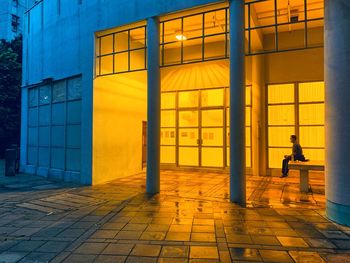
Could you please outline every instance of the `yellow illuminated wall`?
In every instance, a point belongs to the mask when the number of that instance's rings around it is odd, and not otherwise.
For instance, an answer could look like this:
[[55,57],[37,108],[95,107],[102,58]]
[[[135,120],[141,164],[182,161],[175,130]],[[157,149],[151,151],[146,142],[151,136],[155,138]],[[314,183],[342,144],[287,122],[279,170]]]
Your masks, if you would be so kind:
[[131,175],[142,171],[142,121],[146,121],[146,97],[147,99],[146,71],[100,77],[95,79],[94,83],[93,140],[93,184],[109,181],[118,178]]
[[304,83],[297,83],[268,85],[268,152],[269,168],[280,168],[282,159],[285,154],[291,154],[291,144],[289,140],[291,134],[296,134],[303,149],[304,154],[308,159],[315,160],[324,160],[324,82],[306,82]]

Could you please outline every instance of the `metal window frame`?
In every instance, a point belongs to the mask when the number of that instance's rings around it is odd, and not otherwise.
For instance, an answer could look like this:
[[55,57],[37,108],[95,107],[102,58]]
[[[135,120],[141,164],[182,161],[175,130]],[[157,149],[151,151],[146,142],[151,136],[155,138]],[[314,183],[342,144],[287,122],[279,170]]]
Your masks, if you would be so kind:
[[[97,77],[112,75],[133,72],[142,71],[147,69],[147,25],[141,25],[121,30],[117,30],[113,32],[107,34],[96,36],[96,41],[98,41],[99,47],[95,55],[95,59],[99,61],[98,63],[98,67],[95,71],[96,78]],[[144,46],[136,48],[131,48],[131,42],[130,31],[136,30],[139,29],[144,29]],[[142,50],[144,51],[144,63],[142,68],[131,69],[131,52],[137,51]],[[116,55],[126,53],[127,53],[128,59],[127,68],[126,70],[116,71],[115,66]],[[115,36],[122,33],[127,33],[127,48],[116,52],[116,45]],[[101,62],[103,57],[112,57],[112,72],[102,74],[101,69]],[[112,52],[101,54],[102,50],[102,38],[112,36]]]
[[[313,104],[311,105],[318,104],[325,104],[325,101],[303,102],[299,102],[299,84],[304,83],[311,83],[324,82],[324,80],[315,80],[311,81],[303,81],[285,82],[269,83],[265,85],[266,91],[268,95],[268,87],[271,85],[276,85],[293,84],[294,88],[294,102],[286,103],[268,103],[268,96],[266,96],[266,107],[265,112],[266,120],[266,140],[267,144],[266,155],[267,169],[278,169],[269,166],[269,149],[281,149],[292,148],[289,146],[269,146],[269,127],[294,127],[294,132],[297,137],[300,138],[300,127],[325,127],[325,124],[322,125],[318,124],[300,125],[299,116],[299,105]],[[270,125],[268,116],[269,106],[274,106],[274,105],[278,106],[287,105],[294,105],[294,109],[295,121],[294,125]],[[320,149],[324,150],[326,147],[313,147],[303,146],[303,149]]]

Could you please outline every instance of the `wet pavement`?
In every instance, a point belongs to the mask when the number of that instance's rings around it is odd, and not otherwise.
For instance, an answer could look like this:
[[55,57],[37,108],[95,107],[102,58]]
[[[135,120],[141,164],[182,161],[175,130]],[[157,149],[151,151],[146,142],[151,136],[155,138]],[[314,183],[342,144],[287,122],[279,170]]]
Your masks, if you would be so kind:
[[223,173],[206,173],[175,171],[162,171],[161,176],[161,193],[155,196],[145,195],[145,174],[143,173],[114,181],[107,184],[88,187],[50,181],[41,177],[21,175],[11,178],[0,176],[0,262],[180,262],[349,262],[350,250],[350,228],[339,226],[327,220],[324,216],[324,181],[322,173],[311,174],[311,193],[300,195],[298,174],[292,174],[289,178],[247,176],[247,207],[243,208],[228,202],[228,175]]

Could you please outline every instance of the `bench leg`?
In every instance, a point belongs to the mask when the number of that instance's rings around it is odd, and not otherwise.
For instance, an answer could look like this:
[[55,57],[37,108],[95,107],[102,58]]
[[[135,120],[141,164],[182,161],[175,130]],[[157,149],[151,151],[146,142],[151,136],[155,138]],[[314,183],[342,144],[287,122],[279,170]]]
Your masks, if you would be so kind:
[[300,170],[300,191],[303,192],[308,192],[309,190],[309,174],[308,170]]

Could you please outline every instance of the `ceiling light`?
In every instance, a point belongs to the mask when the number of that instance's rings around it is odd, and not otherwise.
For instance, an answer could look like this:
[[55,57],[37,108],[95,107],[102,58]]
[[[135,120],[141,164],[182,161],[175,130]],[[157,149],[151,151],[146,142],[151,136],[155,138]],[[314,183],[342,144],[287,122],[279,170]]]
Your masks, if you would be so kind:
[[187,39],[187,37],[182,34],[178,34],[177,33],[176,38],[178,41],[182,41]]

